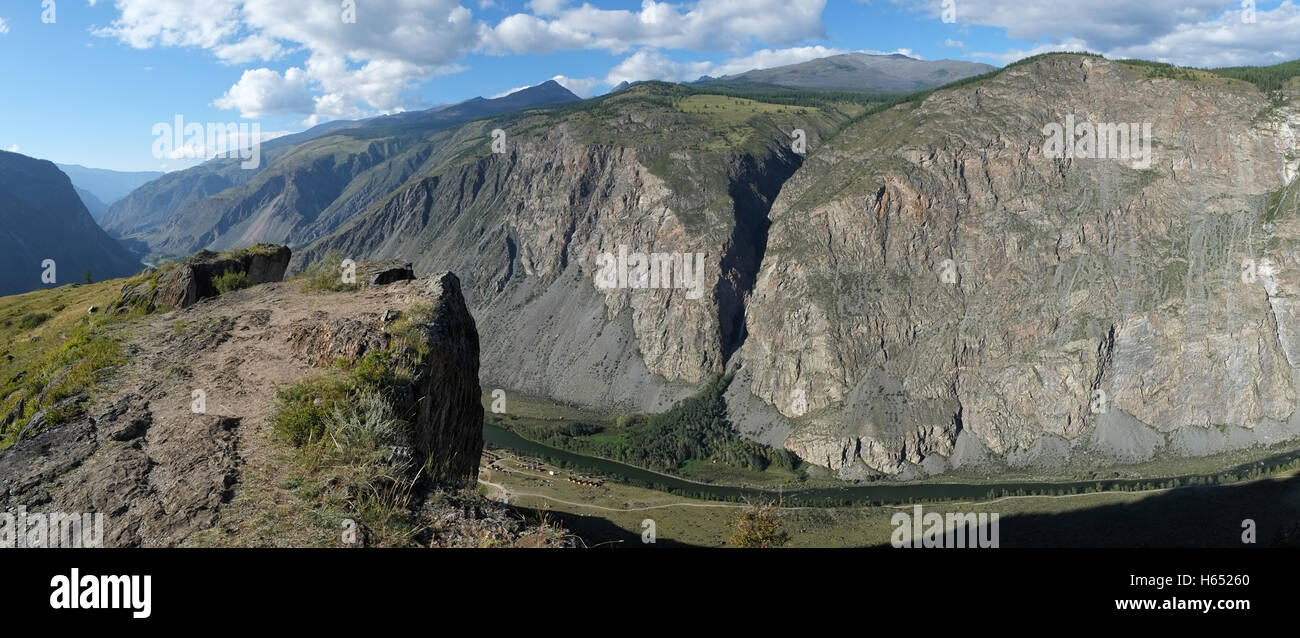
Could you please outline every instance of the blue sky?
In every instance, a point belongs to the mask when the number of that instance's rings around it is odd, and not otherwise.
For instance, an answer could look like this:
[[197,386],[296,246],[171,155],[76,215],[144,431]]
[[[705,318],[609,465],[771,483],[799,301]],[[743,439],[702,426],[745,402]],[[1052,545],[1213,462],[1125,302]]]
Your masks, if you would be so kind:
[[[122,170],[172,170],[193,165],[197,160],[153,155],[153,126],[182,114],[187,122],[258,122],[265,137],[295,131],[332,119],[351,119],[495,95],[555,78],[582,96],[599,95],[621,80],[686,80],[796,62],[846,51],[901,52],[925,59],[953,58],[1001,64],[1047,50],[1093,50],[1114,57],[1139,57],[1197,66],[1275,63],[1300,57],[1300,6],[1293,0],[1258,2],[1251,15],[1250,2],[1213,0],[923,0],[683,0],[677,1],[567,0],[0,0],[0,148],[59,162]],[[946,5],[955,8],[954,22],[943,21]],[[354,5],[355,22],[344,19]]]

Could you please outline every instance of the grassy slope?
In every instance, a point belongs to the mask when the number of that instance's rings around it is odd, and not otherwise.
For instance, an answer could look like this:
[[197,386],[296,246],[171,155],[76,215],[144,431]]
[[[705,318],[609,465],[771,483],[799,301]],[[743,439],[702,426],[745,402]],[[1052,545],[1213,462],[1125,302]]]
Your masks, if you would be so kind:
[[[93,398],[95,384],[104,378],[104,369],[125,362],[119,343],[125,322],[117,317],[104,317],[103,310],[117,297],[125,278],[89,284],[73,284],[0,298],[0,343],[5,344],[0,352],[0,416],[7,415],[24,400],[24,406],[15,423],[0,431],[0,449],[11,446],[19,428],[35,413],[63,399],[88,390]],[[33,327],[33,317],[48,315],[48,319]],[[90,306],[98,306],[101,310],[94,315],[87,313]],[[46,389],[46,384],[54,379],[61,379]]]

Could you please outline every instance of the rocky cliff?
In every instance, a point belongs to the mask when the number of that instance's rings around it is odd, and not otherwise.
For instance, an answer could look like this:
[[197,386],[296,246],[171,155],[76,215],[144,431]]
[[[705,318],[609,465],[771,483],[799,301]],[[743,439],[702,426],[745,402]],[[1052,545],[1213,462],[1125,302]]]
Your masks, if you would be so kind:
[[[749,336],[741,357],[750,392],[797,424],[785,444],[802,456],[830,468],[895,473],[923,463],[930,472],[997,459],[1013,466],[1059,466],[1087,456],[1131,462],[1163,455],[1203,454],[1293,438],[1300,432],[1296,419],[1296,242],[1300,228],[1294,196],[1300,112],[1244,83],[1204,75],[1185,80],[1148,77],[1147,68],[1093,57],[1061,55],[1012,66],[994,78],[879,113],[852,126],[812,155],[775,201],[767,253],[747,315]],[[1046,126],[1077,122],[1150,124],[1151,160],[1045,156]]]
[[[1293,92],[1270,93],[1228,76],[1078,55],[1048,55],[879,109],[839,102],[776,104],[659,83],[642,83],[580,106],[514,113],[439,129],[422,144],[388,148],[373,158],[333,135],[296,149],[304,162],[331,149],[346,150],[349,184],[308,208],[320,223],[293,226],[312,243],[296,251],[290,272],[327,257],[410,261],[416,274],[456,271],[482,336],[482,381],[490,386],[618,413],[663,410],[719,374],[735,373],[725,399],[733,425],[758,441],[783,446],[850,479],[883,474],[906,477],[963,467],[975,471],[1084,469],[1174,455],[1203,455],[1298,437],[1294,290],[1298,113]],[[248,216],[264,201],[296,199],[289,174],[267,170],[227,205],[202,200],[231,225],[217,224],[221,238],[240,228],[281,228]],[[1050,131],[1079,123],[1092,128],[1092,143],[1070,139],[1068,154],[1049,150]],[[344,164],[310,161],[303,165],[327,173]],[[1102,129],[1116,134],[1114,146],[1096,137]]]
[[[400,189],[333,234],[300,250],[290,270],[334,251],[345,257],[398,257],[411,260],[420,273],[451,269],[463,275],[467,298],[483,330],[483,378],[505,388],[613,409],[646,411],[664,409],[724,368],[742,339],[744,302],[763,256],[768,209],[782,182],[798,169],[803,157],[792,150],[791,131],[802,126],[812,145],[847,116],[834,110],[769,105],[736,98],[720,102],[666,85],[640,85],[587,110],[526,117],[507,123],[486,122],[464,127],[436,160],[447,167]],[[656,254],[673,263],[645,287],[595,285],[602,259]],[[508,126],[503,153],[490,152],[493,126]],[[715,121],[711,108],[736,110],[725,122]]]
[[[732,420],[742,431],[852,477],[1014,467],[1045,469],[1217,452],[1297,437],[1290,274],[1294,233],[1297,111],[1284,95],[1266,95],[1253,85],[1200,71],[1165,78],[1150,67],[1087,56],[1049,55],[861,117],[838,133],[834,113],[810,109],[750,113],[744,127],[719,132],[712,117],[734,104],[703,104],[654,85],[637,85],[586,111],[514,123],[507,152],[456,162],[393,193],[339,232],[304,249],[298,258],[308,262],[326,253],[411,259],[419,272],[450,268],[466,274],[467,297],[485,329],[483,378],[494,385],[616,411],[661,409],[725,369],[738,374],[727,396]],[[618,256],[621,246],[629,253],[705,254],[704,294],[692,300],[683,289],[599,285],[602,255]],[[1133,151],[1149,143],[1151,160],[1045,156],[1046,129],[1067,119],[1099,125],[1136,123]],[[790,151],[789,130],[807,129],[812,143],[806,156]],[[487,124],[456,133],[465,140],[489,138]]]

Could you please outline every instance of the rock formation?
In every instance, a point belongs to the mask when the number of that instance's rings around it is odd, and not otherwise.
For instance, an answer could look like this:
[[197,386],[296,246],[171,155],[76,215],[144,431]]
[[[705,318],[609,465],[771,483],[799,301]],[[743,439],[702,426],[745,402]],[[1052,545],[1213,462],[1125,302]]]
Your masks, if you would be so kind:
[[429,293],[433,298],[432,320],[424,326],[429,350],[418,385],[420,394],[415,422],[415,449],[429,460],[434,476],[443,481],[472,483],[477,476],[479,458],[483,449],[481,389],[479,382],[479,340],[475,322],[465,303],[458,278],[448,271],[430,280]]
[[214,282],[221,275],[229,273],[243,273],[248,285],[279,281],[283,278],[292,254],[288,247],[269,244],[258,244],[232,253],[217,253],[202,251],[178,264],[169,264],[132,280],[124,286],[119,300],[110,308],[110,312],[131,308],[143,308],[147,313],[159,308],[178,309],[188,307],[201,299],[214,297],[220,294]]

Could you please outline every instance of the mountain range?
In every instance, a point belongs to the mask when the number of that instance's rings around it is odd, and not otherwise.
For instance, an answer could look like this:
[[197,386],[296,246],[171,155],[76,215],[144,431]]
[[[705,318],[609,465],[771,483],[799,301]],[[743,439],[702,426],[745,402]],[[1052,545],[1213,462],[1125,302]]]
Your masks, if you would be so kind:
[[[1300,438],[1299,280],[1293,275],[1300,224],[1297,83],[1293,76],[1274,89],[1246,76],[1068,53],[1034,57],[993,72],[980,65],[852,54],[686,85],[645,81],[585,102],[552,82],[501,98],[318,128],[264,145],[262,169],[245,171],[233,160],[216,160],[154,180],[112,205],[101,221],[109,232],[158,257],[271,241],[295,246],[291,272],[333,258],[410,260],[419,274],[455,271],[480,330],[483,386],[586,408],[623,413],[662,411],[724,377],[726,418],[750,439],[783,447],[845,479],[914,478],[956,470],[1060,472],[1174,456],[1201,456]],[[1044,146],[1044,127],[1066,120],[1149,124],[1148,159],[1053,156]],[[698,286],[601,285],[597,277],[609,261],[630,254],[704,259]],[[908,91],[931,88],[946,78],[966,81],[901,99],[823,95],[802,88]]]
[[139,271],[142,267],[136,258],[95,223],[68,177],[52,162],[34,159],[20,154],[0,151],[0,266],[0,295],[15,294],[35,289],[82,281],[87,271],[95,280],[120,277]]
[[327,234],[420,171],[427,171],[432,147],[453,136],[456,125],[510,111],[575,102],[580,100],[553,80],[497,99],[480,98],[424,111],[384,116],[358,122],[332,123],[263,144],[263,164],[258,170],[243,170],[238,160],[214,159],[191,169],[173,172],[149,183],[109,207],[101,222],[105,229],[150,254],[175,256],[189,254],[201,248],[222,249],[259,241],[302,243]]
[[93,217],[98,220],[111,204],[122,198],[140,186],[163,175],[162,171],[138,171],[130,172],[86,167],[72,164],[56,164],[57,167],[69,177]]
[[820,58],[800,63],[750,71],[716,78],[704,77],[695,83],[702,85],[763,85],[807,89],[826,89],[907,93],[932,88],[995,70],[991,65],[964,61],[948,60],[926,61],[900,54],[878,55],[854,52]]

